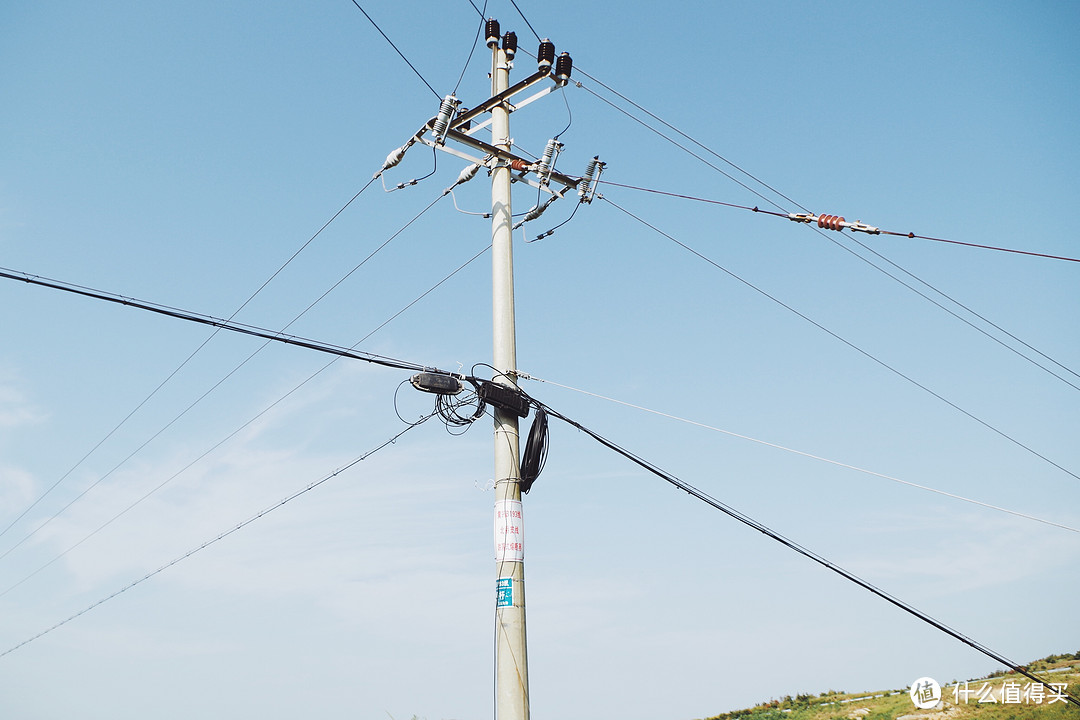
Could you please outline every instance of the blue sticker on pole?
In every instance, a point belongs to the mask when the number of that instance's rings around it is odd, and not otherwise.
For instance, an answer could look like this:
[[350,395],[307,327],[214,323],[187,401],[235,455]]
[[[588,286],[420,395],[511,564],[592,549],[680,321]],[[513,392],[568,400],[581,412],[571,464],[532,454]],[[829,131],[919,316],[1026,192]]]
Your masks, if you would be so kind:
[[512,578],[497,578],[497,607],[513,607],[513,582]]

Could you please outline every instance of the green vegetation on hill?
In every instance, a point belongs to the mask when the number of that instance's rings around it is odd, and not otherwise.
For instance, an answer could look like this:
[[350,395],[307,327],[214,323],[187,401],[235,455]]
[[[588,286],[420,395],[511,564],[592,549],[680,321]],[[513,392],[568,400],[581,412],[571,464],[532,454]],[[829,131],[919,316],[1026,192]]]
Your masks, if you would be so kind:
[[[874,692],[856,693],[829,690],[818,695],[802,694],[769,700],[754,707],[713,716],[705,720],[896,720],[901,717],[910,720],[1030,720],[1080,719],[1080,709],[1046,691],[1040,695],[1041,686],[1028,694],[1021,691],[1033,682],[1022,675],[1009,671],[996,671],[985,677],[942,685],[942,701],[935,709],[921,710],[914,706],[907,688]],[[1051,655],[1031,663],[1025,668],[1050,683],[1066,685],[1065,692],[1080,698],[1080,652],[1073,654]]]

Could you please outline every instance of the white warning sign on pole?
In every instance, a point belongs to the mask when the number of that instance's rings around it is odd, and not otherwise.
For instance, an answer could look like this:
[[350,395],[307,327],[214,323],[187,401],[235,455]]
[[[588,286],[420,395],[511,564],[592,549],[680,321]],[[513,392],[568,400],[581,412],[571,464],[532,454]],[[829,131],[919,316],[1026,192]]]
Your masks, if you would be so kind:
[[497,562],[509,561],[514,562],[523,562],[524,556],[524,543],[522,505],[521,501],[517,500],[502,499],[497,501],[495,505],[495,521],[494,525],[495,537],[495,558]]

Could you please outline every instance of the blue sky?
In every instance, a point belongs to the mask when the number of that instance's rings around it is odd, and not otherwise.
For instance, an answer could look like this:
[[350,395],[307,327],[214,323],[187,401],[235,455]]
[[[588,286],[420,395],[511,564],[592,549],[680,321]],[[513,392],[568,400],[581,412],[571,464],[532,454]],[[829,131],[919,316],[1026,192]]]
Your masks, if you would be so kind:
[[[809,227],[736,209],[610,186],[551,237],[515,246],[519,369],[549,382],[524,387],[544,402],[1012,659],[1080,649],[1075,607],[1080,535],[561,387],[567,385],[701,424],[1079,528],[1080,265],[1073,263],[897,237],[815,233]],[[899,232],[1080,257],[1073,221],[1079,184],[1080,11],[1068,3],[517,3],[540,34],[572,54],[576,65],[787,196],[785,199],[712,156],[706,156],[758,195],[701,162],[597,99],[597,94],[653,122],[577,71],[575,84],[513,114],[515,143],[537,155],[548,138],[568,127],[558,168],[571,176],[594,154],[609,163],[603,179],[746,206],[841,215]],[[437,112],[438,101],[349,0],[282,7],[259,3],[9,5],[0,10],[0,265],[189,310],[228,317],[360,189],[386,157]],[[487,419],[453,438],[433,421],[278,510],[0,660],[0,709],[6,718],[262,717],[483,718],[492,716],[491,436]],[[65,480],[0,537],[0,653],[108,595],[378,446],[405,426],[395,414],[395,391],[408,373],[338,361],[295,390],[328,362],[310,351],[272,346],[258,353],[183,416],[179,414],[259,348],[259,340],[218,334],[147,403],[109,435],[210,334],[202,327],[13,282],[0,283],[0,519],[6,527],[61,477]],[[699,718],[795,692],[900,688],[927,674],[941,681],[984,674],[996,664],[606,451],[575,429],[553,423],[548,466],[524,504],[532,711],[538,716]],[[491,361],[490,255],[482,256],[377,332],[371,332],[488,245],[490,221],[461,213],[444,197],[289,328],[291,333],[450,369]],[[447,154],[432,177],[407,190],[386,194],[378,182],[354,201],[236,317],[252,325],[280,329],[433,201],[465,165]],[[468,3],[366,3],[365,8],[440,95],[460,77],[480,17]],[[466,107],[487,99],[489,53],[480,43],[457,92]],[[490,0],[488,10],[532,52],[536,39],[509,2]],[[433,156],[425,147],[411,149],[387,185],[428,174]],[[484,173],[455,194],[461,210],[483,211],[490,198]],[[617,209],[622,207],[661,229],[763,292],[733,278]],[[397,411],[418,417],[431,406],[406,386],[397,396]],[[528,226],[531,238],[569,216],[569,200]],[[982,330],[969,326],[855,256],[860,254]],[[154,488],[161,488],[87,540],[87,536]],[[523,53],[512,78],[526,77],[532,62]],[[518,186],[517,212],[536,195]]]

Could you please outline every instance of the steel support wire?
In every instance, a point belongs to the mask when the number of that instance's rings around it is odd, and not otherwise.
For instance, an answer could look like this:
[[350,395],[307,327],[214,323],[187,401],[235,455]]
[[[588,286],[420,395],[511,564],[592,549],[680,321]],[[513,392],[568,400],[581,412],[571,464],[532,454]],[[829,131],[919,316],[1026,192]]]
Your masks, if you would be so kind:
[[343,466],[287,496],[240,523],[150,572],[61,621],[45,629],[0,653],[0,659],[30,643],[80,617],[129,590],[187,559],[208,547],[227,537],[350,469],[377,452],[394,443],[410,430],[435,415],[431,414],[416,423],[409,425],[382,443]]
[[[811,228],[817,233],[837,246],[872,267],[997,344],[1077,390],[1080,386],[1071,381],[959,314],[838,241],[818,228]],[[851,236],[853,242],[967,312],[1009,338],[1068,373],[1080,379],[1080,374],[974,310],[925,282],[888,258]],[[805,216],[799,216],[705,198],[601,180],[606,185],[698,202],[754,212],[770,216],[806,222]],[[955,243],[962,245],[972,245],[980,248],[1061,260],[1080,262],[1080,258],[1047,255],[994,246],[965,243]],[[890,235],[902,234],[879,230],[877,234]],[[923,236],[912,236],[925,239],[936,239]]]
[[1063,466],[951,401],[937,392],[863,349],[786,303],[719,264],[715,261],[602,195],[597,195],[602,199],[631,218],[654,231],[722,272],[804,320],[885,369],[932,396],[1011,443],[1080,481],[1080,475]]
[[[0,592],[1,598],[28,581],[103,530],[174,480],[189,469],[223,445],[316,377],[333,365],[341,356],[336,356],[294,387],[198,456],[94,530],[45,563],[21,579]],[[396,313],[361,338],[351,346],[350,350],[355,348],[445,283],[489,250],[489,244]],[[19,542],[15,547],[25,541],[108,476],[106,474],[48,520]],[[112,473],[162,431],[157,434],[113,468]],[[5,552],[3,557],[10,553],[14,547]],[[241,363],[242,367],[253,355]]]
[[[291,320],[280,331],[271,331],[230,322],[232,317],[234,317],[240,310],[235,311],[229,320],[222,320],[208,316],[197,316],[193,313],[188,313],[176,309],[149,303],[142,303],[146,306],[154,305],[159,308],[164,308],[169,311],[162,314],[171,314],[175,317],[181,317],[172,313],[181,312],[189,316],[182,318],[191,320],[197,317],[206,318],[214,322],[207,322],[204,324],[211,324],[216,328],[215,333],[223,329],[242,332],[264,338],[265,342],[218,381],[184,409],[163,427],[122,460],[103,476],[88,487],[81,493],[42,524],[38,525],[36,528],[1,555],[0,559],[7,556],[12,551],[39,531],[68,508],[83,497],[101,482],[118,469],[150,443],[164,432],[201,402],[214,391],[230,377],[238,371],[264,349],[268,345],[273,341],[286,342],[290,344],[299,344],[284,338],[294,338],[295,336],[286,335],[283,331],[290,327],[357,271],[429,210],[443,197],[450,192],[449,188],[444,191],[382,243],[372,251],[354,267],[332,285]],[[68,283],[61,283],[58,281],[41,278],[23,273],[21,277],[13,279],[21,279],[27,282],[32,282],[30,278],[34,278],[38,280],[47,280],[55,285],[49,285],[55,289],[66,289],[57,285],[65,285],[71,288],[76,288],[80,291],[78,294],[87,294],[90,289]],[[101,291],[92,291],[100,294],[97,299],[110,299],[110,297],[102,297],[101,295],[117,298],[114,302],[121,302],[121,304],[132,305],[140,301],[135,301],[130,298]],[[357,355],[338,355],[357,359],[364,359],[370,362],[377,362],[373,358],[380,357],[369,354],[364,354],[368,357],[361,357]],[[347,353],[355,351],[355,347],[360,343],[356,343],[351,347],[347,349],[338,348],[338,350]],[[70,474],[71,469],[61,479],[54,483],[54,488],[65,477]],[[266,333],[272,333],[275,337],[269,337]],[[313,346],[308,345],[309,349],[318,349]],[[328,221],[319,232],[327,226],[330,221]],[[150,307],[143,307],[140,309],[153,309]],[[388,364],[385,362],[378,362],[375,364]],[[202,344],[204,345],[209,342],[209,338]],[[239,328],[248,328],[247,332]],[[325,347],[332,347],[325,344],[321,344]],[[396,367],[390,363],[389,367]],[[459,178],[458,184],[463,181]],[[311,344],[315,341],[307,341]],[[0,272],[2,278],[4,273]],[[252,329],[258,331],[253,333]],[[36,504],[41,498],[33,504]],[[10,271],[13,273],[17,271]],[[81,464],[82,460],[78,462]]]
[[[807,213],[808,209],[724,157],[694,138],[578,67],[580,73],[714,157],[720,160],[768,190]],[[576,80],[574,84],[713,169],[779,210],[784,210],[781,206],[748,186],[689,148]],[[962,303],[861,242],[852,240],[862,248],[965,311],[1072,374],[1076,373]],[[988,333],[913,287],[877,264],[827,235],[818,228],[813,228],[817,233],[951,315],[991,338]],[[1026,252],[986,245],[978,245],[907,233],[883,232],[879,234],[909,237],[1030,255],[1066,261],[1079,262],[1078,258]],[[790,217],[791,213],[784,211],[782,216]]]
[[[749,527],[861,587],[898,608],[1016,672],[1041,685],[1052,692],[1058,692],[1048,682],[1029,671],[1023,666],[947,625],[899,598],[887,592],[813,551],[803,546],[715,498],[581,424],[559,413],[543,403],[533,400],[533,404],[546,410],[548,414],[561,420],[591,437],[601,444],[679,489],[739,522]],[[1065,699],[1080,708],[1080,699],[1064,693]]]
[[[130,411],[70,468],[5,527],[0,532],[0,538],[4,535],[79,467],[143,407],[169,382],[220,332],[221,328],[216,328],[142,400]],[[257,296],[369,187],[374,183],[374,176],[338,210],[251,294],[227,319],[231,321]]]

